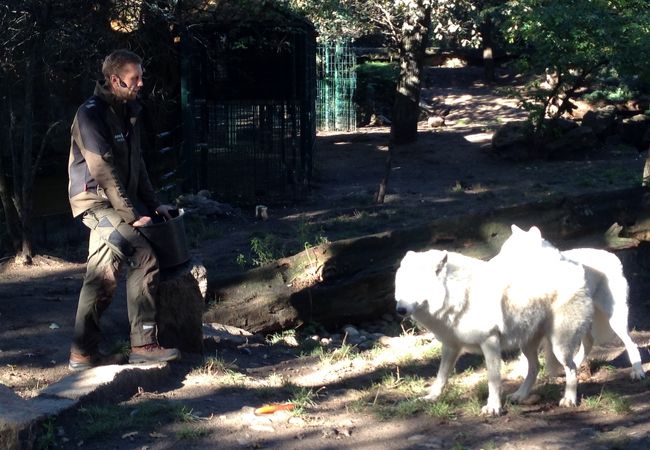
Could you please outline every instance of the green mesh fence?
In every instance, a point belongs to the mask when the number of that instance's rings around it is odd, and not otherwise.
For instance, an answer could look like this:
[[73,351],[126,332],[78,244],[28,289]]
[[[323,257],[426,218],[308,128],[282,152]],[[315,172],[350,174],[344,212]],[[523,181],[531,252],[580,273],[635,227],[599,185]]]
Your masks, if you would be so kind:
[[317,53],[317,97],[316,101],[317,129],[321,131],[356,131],[356,106],[354,102],[354,95],[356,87],[356,57],[353,51],[346,42],[326,45],[319,45]]

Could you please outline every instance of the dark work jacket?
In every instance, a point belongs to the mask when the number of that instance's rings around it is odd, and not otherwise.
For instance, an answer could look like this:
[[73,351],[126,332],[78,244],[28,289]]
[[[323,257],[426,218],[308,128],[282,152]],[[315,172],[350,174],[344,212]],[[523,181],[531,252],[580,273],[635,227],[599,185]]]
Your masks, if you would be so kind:
[[[78,216],[90,209],[101,207],[113,207],[127,223],[132,223],[142,215],[150,215],[160,204],[156,198],[142,158],[141,143],[141,117],[142,107],[138,101],[125,102],[116,98],[103,84],[98,82],[93,96],[81,105],[77,111],[71,129],[71,143],[68,169],[69,175],[69,198],[73,216]],[[143,204],[149,211],[137,212],[135,204]]]

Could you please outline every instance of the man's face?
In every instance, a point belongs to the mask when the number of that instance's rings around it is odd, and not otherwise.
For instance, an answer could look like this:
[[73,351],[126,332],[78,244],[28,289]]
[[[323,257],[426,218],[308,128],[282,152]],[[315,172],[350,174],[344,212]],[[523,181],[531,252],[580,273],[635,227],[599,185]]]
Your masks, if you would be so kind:
[[137,95],[143,84],[143,70],[140,64],[128,63],[122,67],[122,69],[119,75],[113,74],[110,79],[111,90],[116,97],[123,100],[132,100],[136,99]]

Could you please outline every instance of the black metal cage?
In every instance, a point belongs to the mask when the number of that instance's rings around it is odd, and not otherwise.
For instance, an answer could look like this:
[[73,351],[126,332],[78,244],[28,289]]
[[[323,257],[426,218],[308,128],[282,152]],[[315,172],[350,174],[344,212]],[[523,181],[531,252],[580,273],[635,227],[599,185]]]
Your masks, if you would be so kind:
[[315,127],[315,35],[312,25],[302,19],[288,16],[278,23],[277,13],[272,22],[253,18],[244,23],[228,24],[212,21],[190,26],[182,39],[182,101],[183,109],[185,181],[186,187],[193,190],[208,189],[220,199],[242,203],[292,199],[311,181]]

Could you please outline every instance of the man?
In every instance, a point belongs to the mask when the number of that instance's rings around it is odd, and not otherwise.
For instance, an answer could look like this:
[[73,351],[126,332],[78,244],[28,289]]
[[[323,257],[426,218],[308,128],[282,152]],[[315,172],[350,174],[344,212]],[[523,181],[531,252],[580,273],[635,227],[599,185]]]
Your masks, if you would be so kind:
[[80,294],[69,363],[71,370],[81,370],[115,361],[99,353],[100,331],[100,317],[111,302],[120,268],[127,265],[127,305],[130,324],[131,353],[129,359],[130,363],[169,361],[181,358],[179,350],[160,347],[157,340],[155,297],[158,285],[159,271],[157,259],[150,245],[137,229],[151,223],[151,212],[169,217],[172,207],[158,203],[149,179],[141,153],[141,106],[137,100],[137,95],[143,85],[142,59],[128,50],[116,50],[105,58],[102,67],[104,81],[97,83],[93,96],[80,106],[72,124],[69,164],[69,196],[72,212],[75,217],[82,216],[83,223],[91,229],[86,273]]

